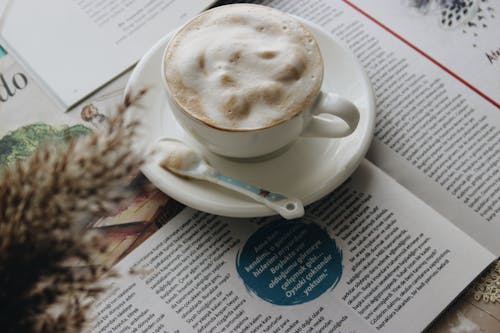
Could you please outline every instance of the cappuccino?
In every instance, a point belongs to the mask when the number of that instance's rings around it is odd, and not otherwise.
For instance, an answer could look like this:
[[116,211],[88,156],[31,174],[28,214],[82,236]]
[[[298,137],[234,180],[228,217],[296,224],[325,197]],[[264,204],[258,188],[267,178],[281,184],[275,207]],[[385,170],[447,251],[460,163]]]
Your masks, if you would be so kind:
[[170,41],[165,52],[164,63],[164,73],[168,90],[172,98],[179,108],[194,118],[214,128],[232,131],[248,131],[268,128],[287,121],[308,107],[319,93],[323,75],[323,62],[317,42],[309,31],[299,22],[287,15],[276,10],[263,6],[247,4],[235,4],[216,8],[203,13],[184,26]]

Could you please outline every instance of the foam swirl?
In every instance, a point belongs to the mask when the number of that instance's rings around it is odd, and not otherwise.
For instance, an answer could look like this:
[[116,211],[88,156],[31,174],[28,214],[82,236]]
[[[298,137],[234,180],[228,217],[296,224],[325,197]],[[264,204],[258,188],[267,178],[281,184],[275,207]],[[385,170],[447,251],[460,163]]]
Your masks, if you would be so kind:
[[323,73],[323,65],[318,45],[310,33],[299,22],[285,14],[264,6],[244,4],[237,4],[219,7],[205,12],[191,21],[172,38],[166,51],[164,68],[168,87],[173,98],[183,109],[194,117],[214,127],[231,130],[249,130],[269,127],[285,121],[304,109],[318,93]]

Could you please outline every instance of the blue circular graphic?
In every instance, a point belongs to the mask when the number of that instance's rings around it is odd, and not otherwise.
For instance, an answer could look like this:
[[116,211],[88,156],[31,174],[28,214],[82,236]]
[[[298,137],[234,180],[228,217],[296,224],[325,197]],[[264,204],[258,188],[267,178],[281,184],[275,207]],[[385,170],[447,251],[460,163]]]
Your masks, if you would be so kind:
[[236,264],[237,272],[249,290],[264,300],[277,305],[291,305],[305,303],[318,297],[329,289],[333,289],[339,281],[342,274],[342,253],[328,233],[317,224],[304,218],[291,221],[280,220],[267,224],[256,231],[247,241],[238,255]]

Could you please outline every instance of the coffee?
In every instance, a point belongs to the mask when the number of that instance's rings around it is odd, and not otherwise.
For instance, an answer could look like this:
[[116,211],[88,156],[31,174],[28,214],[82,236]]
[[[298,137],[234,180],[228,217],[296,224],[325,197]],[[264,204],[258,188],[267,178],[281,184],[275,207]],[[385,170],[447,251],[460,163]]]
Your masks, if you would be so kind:
[[203,13],[184,26],[171,40],[165,53],[164,73],[168,89],[173,100],[184,112],[210,126],[221,129],[233,131],[246,131],[267,128],[286,121],[305,109],[319,93],[323,72],[322,58],[317,43],[310,32],[298,21],[276,10],[263,6],[247,4],[238,4],[219,7]]

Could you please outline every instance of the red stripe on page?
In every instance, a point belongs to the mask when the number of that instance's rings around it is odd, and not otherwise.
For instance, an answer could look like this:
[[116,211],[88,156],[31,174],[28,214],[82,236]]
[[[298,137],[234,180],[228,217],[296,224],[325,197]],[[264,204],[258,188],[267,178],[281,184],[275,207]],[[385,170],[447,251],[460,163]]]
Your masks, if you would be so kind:
[[459,81],[470,89],[489,102],[498,108],[500,108],[500,104],[472,85],[453,72],[433,58],[426,53],[421,50],[398,34],[376,19],[352,3],[348,0],[342,0],[347,4],[360,13],[381,27],[394,36],[413,49],[442,69],[454,78]]

